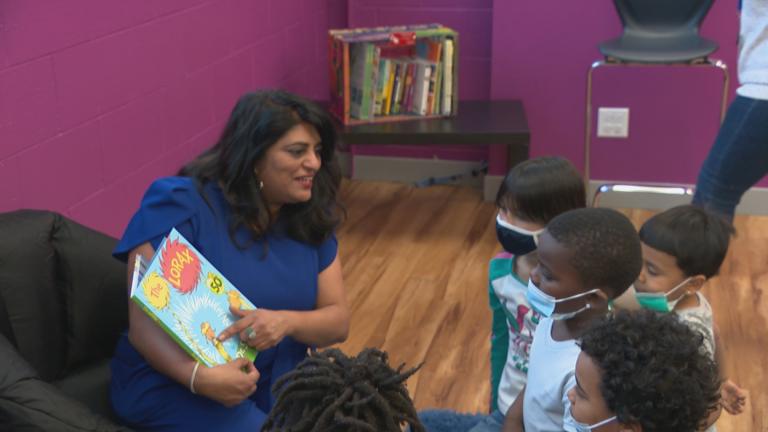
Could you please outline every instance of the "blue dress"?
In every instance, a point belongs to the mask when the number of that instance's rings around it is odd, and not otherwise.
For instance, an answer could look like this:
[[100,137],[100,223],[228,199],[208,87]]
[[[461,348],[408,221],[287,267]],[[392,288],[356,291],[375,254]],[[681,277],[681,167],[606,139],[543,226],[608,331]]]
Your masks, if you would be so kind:
[[[150,242],[156,250],[162,238],[174,227],[185,237],[251,301],[258,307],[274,310],[310,311],[316,307],[318,274],[331,264],[337,255],[337,243],[333,235],[318,247],[291,239],[277,228],[265,236],[268,246],[266,256],[263,242],[253,242],[244,227],[235,234],[238,243],[250,245],[245,249],[239,249],[231,240],[229,233],[230,208],[217,184],[210,182],[203,187],[205,198],[201,195],[192,179],[183,177],[166,177],[154,182],[144,196],[140,208],[131,220],[114,252],[114,257],[126,261],[129,251],[146,242]],[[287,337],[276,346],[259,354],[254,364],[261,374],[255,394],[237,406],[228,408],[208,398],[192,394],[189,389],[153,369],[123,333],[118,343],[112,363],[111,399],[115,413],[127,424],[140,430],[179,431],[199,430],[258,431],[274,403],[271,387],[277,378],[294,368],[306,355],[309,346]]]

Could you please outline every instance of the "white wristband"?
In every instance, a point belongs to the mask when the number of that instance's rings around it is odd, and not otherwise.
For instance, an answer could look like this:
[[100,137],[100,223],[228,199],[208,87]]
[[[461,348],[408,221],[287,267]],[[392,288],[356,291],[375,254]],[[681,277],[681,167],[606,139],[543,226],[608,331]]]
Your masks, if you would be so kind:
[[190,380],[189,386],[191,393],[196,394],[197,394],[194,385],[195,380],[200,364],[199,362],[196,362],[191,375]]

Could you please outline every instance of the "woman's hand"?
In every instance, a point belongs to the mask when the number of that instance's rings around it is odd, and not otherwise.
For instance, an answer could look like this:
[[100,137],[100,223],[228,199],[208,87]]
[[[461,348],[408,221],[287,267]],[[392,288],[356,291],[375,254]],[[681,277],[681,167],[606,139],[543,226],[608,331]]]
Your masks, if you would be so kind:
[[194,380],[194,387],[197,393],[214,400],[228,407],[236,406],[256,391],[256,383],[261,375],[250,360],[239,358],[227,363],[209,368],[201,365]]
[[221,333],[218,337],[219,340],[223,341],[236,334],[239,334],[241,341],[257,350],[262,351],[275,346],[286,336],[290,333],[289,315],[281,311],[274,311],[265,309],[247,310],[243,310],[238,308],[230,307],[230,312],[241,318]]

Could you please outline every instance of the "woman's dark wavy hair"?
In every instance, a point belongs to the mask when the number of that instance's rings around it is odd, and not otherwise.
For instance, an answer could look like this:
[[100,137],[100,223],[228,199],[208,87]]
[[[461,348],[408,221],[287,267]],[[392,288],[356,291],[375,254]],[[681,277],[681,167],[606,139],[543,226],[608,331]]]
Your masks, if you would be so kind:
[[625,424],[641,424],[643,432],[694,432],[703,427],[710,413],[717,408],[720,397],[720,383],[717,366],[704,347],[702,335],[681,322],[675,314],[661,314],[646,310],[636,311],[621,311],[612,316],[605,317],[592,326],[583,336],[580,343],[581,350],[592,359],[601,371],[601,391],[608,407],[616,415],[619,422]]
[[337,136],[335,127],[327,112],[315,104],[303,98],[281,90],[265,90],[243,95],[236,104],[218,142],[180,170],[178,175],[195,178],[201,194],[204,184],[213,181],[219,182],[235,216],[230,223],[230,235],[234,241],[236,230],[241,226],[248,227],[254,240],[262,239],[274,222],[260,191],[259,181],[254,172],[255,165],[265,156],[268,149],[289,130],[302,122],[307,123],[316,129],[321,139],[321,166],[314,178],[311,198],[308,202],[286,204],[281,207],[279,217],[287,234],[293,239],[317,245],[327,238],[339,223],[341,210],[337,197],[341,176],[335,154]]
[[505,177],[497,193],[496,204],[499,208],[511,211],[518,217],[527,221],[545,224],[558,215],[572,209],[582,208],[586,207],[586,193],[583,178],[574,166],[566,159],[558,157],[539,157],[524,161],[514,166]]

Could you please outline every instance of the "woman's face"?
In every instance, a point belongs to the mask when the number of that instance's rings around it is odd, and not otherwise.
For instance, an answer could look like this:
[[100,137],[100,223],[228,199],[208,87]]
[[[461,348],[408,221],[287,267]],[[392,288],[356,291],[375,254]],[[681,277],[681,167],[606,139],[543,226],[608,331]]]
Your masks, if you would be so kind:
[[256,164],[255,175],[263,184],[262,193],[269,205],[276,206],[293,203],[305,202],[311,199],[313,180],[321,165],[321,152],[320,135],[313,126],[302,122],[290,129],[273,145],[268,149],[264,157]]

